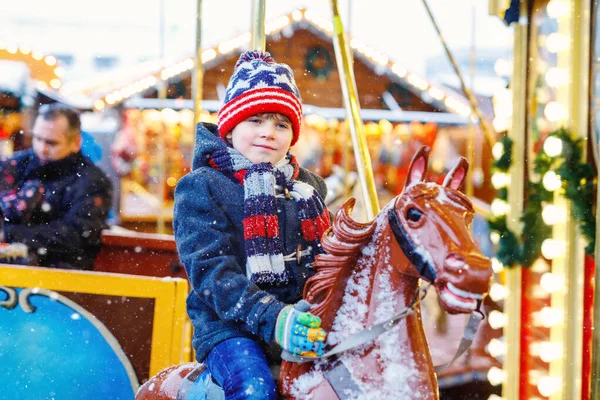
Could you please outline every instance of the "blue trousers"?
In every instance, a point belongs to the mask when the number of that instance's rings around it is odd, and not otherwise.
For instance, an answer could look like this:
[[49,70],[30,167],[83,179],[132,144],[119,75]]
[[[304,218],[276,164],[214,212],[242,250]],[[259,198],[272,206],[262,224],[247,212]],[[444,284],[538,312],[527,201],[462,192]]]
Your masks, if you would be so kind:
[[260,345],[248,338],[233,338],[220,343],[212,349],[204,361],[208,368],[213,378],[223,389],[227,400],[277,400],[277,388],[264,352]]

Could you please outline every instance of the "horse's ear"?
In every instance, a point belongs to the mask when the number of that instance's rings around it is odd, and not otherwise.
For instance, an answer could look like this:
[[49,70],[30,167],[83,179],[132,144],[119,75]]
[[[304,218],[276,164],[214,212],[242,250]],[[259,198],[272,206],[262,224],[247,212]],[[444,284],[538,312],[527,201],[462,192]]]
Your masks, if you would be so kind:
[[407,187],[416,182],[424,181],[427,172],[428,160],[430,149],[428,146],[422,146],[415,154],[411,162],[405,185]]
[[461,157],[456,165],[446,176],[443,183],[443,186],[453,188],[451,189],[459,190],[467,174],[469,166],[468,161],[463,157]]

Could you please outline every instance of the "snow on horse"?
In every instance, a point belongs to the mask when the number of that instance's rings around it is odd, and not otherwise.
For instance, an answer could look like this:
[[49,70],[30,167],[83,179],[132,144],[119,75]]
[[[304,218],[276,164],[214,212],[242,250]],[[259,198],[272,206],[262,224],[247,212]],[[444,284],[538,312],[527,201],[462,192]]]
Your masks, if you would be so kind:
[[[306,283],[304,298],[314,305],[310,311],[321,317],[323,328],[329,332],[327,342],[328,348],[344,344],[378,326],[389,325],[379,336],[329,357],[303,363],[283,361],[280,370],[280,392],[285,399],[438,399],[438,389],[434,369],[422,325],[418,299],[420,278],[431,283],[437,291],[443,308],[450,313],[469,313],[477,310],[488,288],[492,272],[490,260],[481,254],[469,233],[474,211],[471,201],[458,190],[466,176],[468,164],[464,158],[449,172],[442,185],[425,181],[429,148],[423,147],[414,155],[403,192],[382,209],[373,221],[366,223],[357,222],[350,217],[354,202],[352,198],[338,211],[331,230],[323,236],[322,245],[326,253],[318,256],[314,264],[317,273]],[[137,399],[186,399],[185,395],[202,375],[198,364],[189,364],[164,370],[145,384],[138,393]]]

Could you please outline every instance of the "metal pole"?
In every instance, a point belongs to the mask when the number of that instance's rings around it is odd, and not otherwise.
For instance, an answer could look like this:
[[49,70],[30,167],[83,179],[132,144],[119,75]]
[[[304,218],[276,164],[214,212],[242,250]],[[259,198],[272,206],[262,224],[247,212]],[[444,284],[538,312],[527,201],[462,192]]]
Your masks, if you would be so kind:
[[466,85],[459,69],[442,34],[436,21],[426,0],[422,0],[427,12],[442,43],[446,53],[461,84],[462,89],[470,103],[472,111],[473,111],[479,120],[479,123],[484,133],[487,142],[490,148],[494,145],[495,141],[484,119],[473,95]]
[[[157,139],[158,157],[159,162],[158,171],[158,193],[157,228],[157,233],[165,233],[164,205],[166,192],[165,187],[166,180],[165,137],[168,133],[165,123],[161,120],[162,131]],[[163,67],[165,64],[165,9],[165,0],[160,0],[159,17],[159,58]],[[158,79],[158,95],[159,103],[166,99],[167,95],[167,83],[162,77]]]
[[[467,159],[471,168],[469,168],[465,188],[465,192],[469,198],[473,196],[474,189],[473,174],[476,167],[474,164],[474,155],[475,151],[474,146],[475,127],[473,119],[469,117],[469,133],[467,141],[467,149],[466,153]],[[471,0],[472,21],[471,28],[471,43],[469,69],[470,86],[471,90],[474,90],[475,84],[476,62],[476,38],[475,29],[476,31],[475,6],[473,0]]]
[[[514,29],[514,55],[512,87],[513,109],[513,115],[512,124],[508,133],[513,141],[513,162],[510,169],[511,187],[508,193],[508,200],[510,207],[510,214],[507,219],[507,223],[510,229],[519,235],[521,231],[518,217],[523,214],[524,180],[527,169],[525,153],[527,144],[527,105],[528,57],[528,37],[529,25],[526,3],[521,3],[520,18]],[[504,329],[505,342],[507,350],[504,361],[505,379],[502,386],[502,397],[508,400],[518,400],[520,391],[521,380],[521,354],[523,350],[520,345],[521,329],[522,267],[516,267],[504,270],[505,282],[510,294],[504,301],[504,311],[508,321]]]
[[349,125],[354,151],[359,178],[361,184],[366,213],[369,220],[373,219],[379,211],[379,206],[370,157],[368,150],[367,143],[360,114],[360,107],[358,99],[356,85],[352,66],[350,62],[350,51],[346,40],[342,21],[340,15],[337,0],[331,0],[333,16],[333,36],[336,59],[346,111],[351,118]]
[[197,0],[196,29],[196,45],[195,58],[194,73],[192,76],[193,83],[192,84],[192,89],[194,102],[195,122],[196,124],[200,123],[201,111],[201,104],[203,96],[203,77],[202,48],[201,34],[202,20],[202,0]]
[[251,37],[251,49],[256,50],[265,51],[266,47],[265,24],[265,8],[266,0],[253,0],[252,5]]
[[[582,385],[588,385],[590,382],[582,382],[583,370],[589,371],[589,365],[583,365],[583,312],[585,284],[585,265],[583,241],[575,220],[569,216],[566,233],[567,249],[565,256],[565,275],[566,295],[564,296],[565,312],[564,342],[563,353],[565,357],[562,366],[564,387],[563,398],[582,398]],[[590,48],[591,0],[572,1],[571,12],[565,16],[568,24],[565,28],[571,35],[572,47],[566,63],[570,71],[570,78],[568,104],[572,132],[585,141],[589,127],[589,94]],[[569,203],[569,215],[573,215],[571,203]],[[584,150],[584,161],[588,155]],[[584,392],[588,393],[589,385]],[[559,28],[562,21],[559,20]]]

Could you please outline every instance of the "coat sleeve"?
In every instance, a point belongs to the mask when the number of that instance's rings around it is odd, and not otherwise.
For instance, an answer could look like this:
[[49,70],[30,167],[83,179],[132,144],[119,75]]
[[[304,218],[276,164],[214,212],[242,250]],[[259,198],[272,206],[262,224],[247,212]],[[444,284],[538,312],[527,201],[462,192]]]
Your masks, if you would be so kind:
[[43,247],[49,248],[55,253],[63,252],[68,253],[74,248],[83,248],[87,246],[100,244],[102,229],[106,226],[105,222],[111,205],[112,189],[110,181],[104,176],[95,175],[87,179],[79,179],[77,185],[73,186],[74,193],[69,203],[65,205],[65,209],[62,217],[47,223],[35,225],[31,224],[6,224],[4,228],[7,241],[24,243],[31,249],[36,250]]
[[221,320],[234,323],[246,331],[261,338],[267,343],[273,343],[275,325],[278,314],[286,304],[277,300],[267,292],[263,291],[245,276],[245,268],[238,263],[233,245],[235,228],[232,223],[210,191],[210,178],[201,168],[182,178],[178,183],[175,194],[174,231],[179,257],[185,268],[193,290],[192,301],[204,302]]

